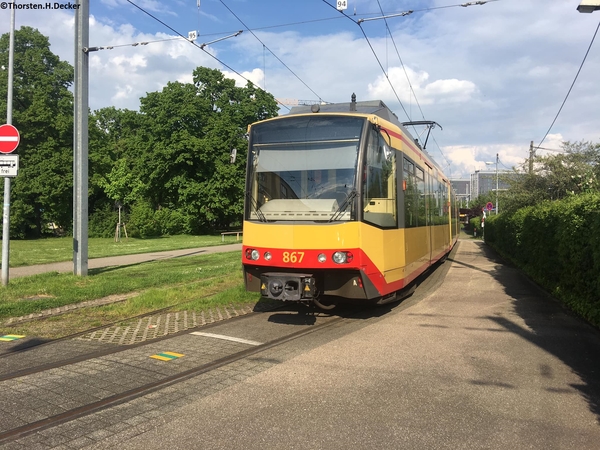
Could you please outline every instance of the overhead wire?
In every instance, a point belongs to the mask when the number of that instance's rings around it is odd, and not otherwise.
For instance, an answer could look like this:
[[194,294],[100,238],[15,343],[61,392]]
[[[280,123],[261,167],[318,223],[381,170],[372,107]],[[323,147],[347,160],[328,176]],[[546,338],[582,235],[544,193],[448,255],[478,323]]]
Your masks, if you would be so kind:
[[[222,0],[219,1],[226,7],[263,46],[272,54],[322,102],[322,98],[299,77],[253,33],[253,30],[260,30],[332,20],[337,20],[340,16],[335,17],[302,21],[286,24],[274,25],[250,29]],[[181,37],[202,50],[218,62],[257,88],[262,89],[224,62],[212,54],[203,49],[204,43],[201,47],[150,13],[134,3],[130,0],[126,0],[131,4]],[[407,117],[411,119],[409,114],[400,99],[388,75],[374,49],[368,37],[360,24],[363,20],[356,21],[342,11],[338,11],[345,17],[351,20],[360,27],[364,37],[387,80],[397,100]],[[381,17],[386,23],[386,27],[391,38],[402,67],[409,83],[410,88],[422,117],[424,118],[424,114],[420,105],[409,78],[390,29],[387,20],[390,16]],[[456,7],[463,7],[475,5],[479,5],[500,0],[489,0],[485,1],[479,1],[412,10],[409,13],[435,10]],[[105,48],[119,47],[129,45],[145,45],[149,43],[171,40],[176,38],[152,41],[132,44],[125,44]],[[450,165],[442,151],[434,136],[432,136],[433,140],[444,159]],[[392,14],[392,17],[408,15],[402,12],[396,14]],[[198,14],[200,14],[200,0],[197,0]],[[281,105],[288,110],[290,109],[282,102],[276,101]],[[383,11],[378,1],[379,7],[383,16]],[[328,6],[333,7],[325,0],[323,0]],[[368,19],[371,20],[377,20],[378,18]],[[224,34],[222,33],[211,33],[214,34]],[[365,15],[370,15],[375,13],[370,13]]]
[[[390,37],[395,50],[408,83],[411,91],[421,115],[422,119],[425,120],[424,114],[415,92],[409,76],[400,54],[394,38],[388,23],[387,18],[383,18],[388,33]],[[451,164],[446,157],[434,136],[432,134],[432,139],[437,147],[439,152],[447,163],[448,167],[451,167]],[[377,0],[378,6],[383,17],[385,14],[379,0]]]
[[[368,37],[360,24],[342,11],[338,11],[344,16],[359,26],[363,35],[373,54],[379,66],[387,80],[399,103],[407,118],[410,120],[410,117],[398,95],[393,85],[390,80],[388,75],[374,49]],[[326,0],[322,0],[325,4],[333,8],[335,7]]]
[[[422,110],[411,82],[402,59],[399,53],[399,51],[392,33],[391,32],[387,19],[384,19],[385,25],[388,33],[390,37],[395,50],[403,70],[409,85],[410,89],[412,93],[415,98],[416,103],[421,113],[421,117],[425,120],[425,118]],[[382,16],[384,13],[379,0],[377,0],[378,5],[380,9]]]
[[[307,20],[282,24],[264,26],[262,27],[256,27],[247,31],[257,31],[276,28],[283,28],[292,26],[301,25],[319,22],[344,19],[339,15],[326,18]],[[428,8],[411,10],[413,12],[420,12],[464,6],[472,6],[467,4],[453,4],[455,5],[450,5]],[[208,36],[222,34],[230,34],[236,31],[230,31],[215,33],[211,33],[201,36]],[[364,13],[359,16],[367,16],[374,15],[377,13]],[[479,4],[482,4],[501,0],[488,0]],[[403,14],[400,11],[398,15]],[[371,21],[375,19],[367,19]],[[355,16],[357,15],[355,11]]]
[[505,165],[499,160],[499,164],[503,166],[506,170],[512,171],[512,168],[510,168]]
[[[363,35],[383,73],[399,104],[409,121],[412,121],[412,119],[407,111],[390,79],[388,74],[384,68],[366,33],[361,25],[362,21],[356,21],[342,11],[338,11],[341,13],[347,18],[359,26]],[[392,35],[392,40],[398,57],[404,70],[406,76],[422,116],[424,120],[423,112],[413,88],[398,50]],[[449,167],[452,166],[442,151],[441,148],[433,136],[433,139],[440,153]],[[391,32],[387,23],[387,18],[383,17],[386,24],[386,28],[391,37]],[[324,3],[333,8],[333,6],[326,1],[328,0],[322,0]],[[378,0],[378,4],[383,16],[384,14],[380,4]],[[438,7],[436,8],[429,8],[432,9],[440,9],[446,7]],[[413,125],[416,134],[419,135],[419,134]],[[499,1],[497,0],[489,0],[492,1]],[[461,5],[453,5],[456,6],[463,6]]]
[[307,88],[322,102],[322,98],[303,80],[288,66],[267,46],[265,44],[245,23],[227,6],[223,0],[220,0],[220,2],[250,33],[263,45],[263,49],[267,49],[289,72],[293,75]]
[[[135,7],[173,32],[177,35],[185,39],[193,45],[201,50],[221,64],[225,67],[245,80],[258,89],[263,90],[263,89],[256,85],[250,80],[231,67],[227,64],[206,50],[205,50],[203,46],[199,45],[192,41],[188,39],[182,34],[164,22],[133,2],[132,0],[125,0],[130,4]],[[275,99],[277,102],[289,111],[291,109],[281,102]]]
[[572,83],[558,111],[546,133],[538,145],[538,148],[542,144],[550,132],[555,123],[559,116],[568,98],[576,82],[586,60],[590,50],[595,40],[597,34],[600,27],[600,22],[599,22],[591,41],[586,52],[578,70]]

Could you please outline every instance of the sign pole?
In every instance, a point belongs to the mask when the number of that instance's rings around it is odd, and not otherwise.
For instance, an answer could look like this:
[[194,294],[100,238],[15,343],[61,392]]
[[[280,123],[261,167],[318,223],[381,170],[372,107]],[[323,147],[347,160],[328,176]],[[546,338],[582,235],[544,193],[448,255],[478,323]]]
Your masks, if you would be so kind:
[[[1,274],[3,286],[7,286],[9,281],[9,257],[10,235],[10,189],[11,181],[10,177],[5,177],[4,182],[3,228],[2,243],[2,267]],[[12,124],[13,81],[14,59],[14,41],[15,19],[15,8],[11,8],[11,20],[9,40],[8,86],[7,93],[7,124]]]

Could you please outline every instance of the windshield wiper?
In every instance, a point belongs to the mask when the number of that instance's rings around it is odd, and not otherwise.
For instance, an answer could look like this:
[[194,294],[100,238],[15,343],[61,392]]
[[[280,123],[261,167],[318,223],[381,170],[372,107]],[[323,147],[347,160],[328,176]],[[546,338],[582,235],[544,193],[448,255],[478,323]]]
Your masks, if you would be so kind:
[[329,220],[329,222],[335,221],[340,219],[340,218],[357,195],[358,194],[356,190],[357,189],[352,189],[352,191],[348,194],[344,200]]
[[259,221],[263,222],[267,222],[267,220],[262,212],[261,212],[257,202],[252,195],[250,191],[246,191],[246,197],[250,202],[250,204]]

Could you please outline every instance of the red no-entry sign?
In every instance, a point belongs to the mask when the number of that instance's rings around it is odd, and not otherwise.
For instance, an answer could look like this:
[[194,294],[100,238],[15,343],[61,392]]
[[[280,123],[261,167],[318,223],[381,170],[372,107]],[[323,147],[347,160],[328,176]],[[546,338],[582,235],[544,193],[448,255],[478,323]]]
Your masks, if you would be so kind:
[[20,136],[18,131],[13,125],[9,124],[5,124],[0,126],[0,153],[10,153],[14,151],[17,147],[20,140]]

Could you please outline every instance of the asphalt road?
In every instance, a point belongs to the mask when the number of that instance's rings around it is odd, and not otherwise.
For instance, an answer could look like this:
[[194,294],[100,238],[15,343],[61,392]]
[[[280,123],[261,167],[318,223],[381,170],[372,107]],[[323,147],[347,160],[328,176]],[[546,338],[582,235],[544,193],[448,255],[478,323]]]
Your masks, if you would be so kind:
[[109,448],[118,443],[120,448],[133,449],[163,448],[178,449],[494,449],[600,449],[600,333],[569,314],[517,272],[496,260],[481,241],[461,240],[442,286],[418,301],[410,300],[369,320],[356,319],[345,326],[299,339],[285,349],[275,349],[267,357],[272,367],[158,417],[137,436],[113,436],[92,448]]

